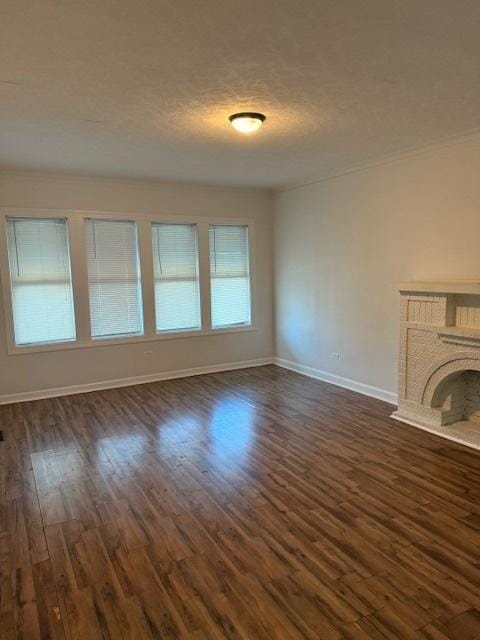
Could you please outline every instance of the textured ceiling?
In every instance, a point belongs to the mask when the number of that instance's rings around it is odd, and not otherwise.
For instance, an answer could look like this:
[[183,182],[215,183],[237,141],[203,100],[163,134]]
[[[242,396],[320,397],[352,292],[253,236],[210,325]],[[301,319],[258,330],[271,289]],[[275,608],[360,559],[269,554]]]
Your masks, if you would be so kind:
[[[344,171],[353,166],[480,128],[480,2],[473,0],[2,0],[0,10],[0,166],[8,168],[74,171],[89,174],[273,187],[301,184]],[[263,128],[256,136],[242,137],[227,124],[228,114],[242,110],[262,111],[268,116]]]

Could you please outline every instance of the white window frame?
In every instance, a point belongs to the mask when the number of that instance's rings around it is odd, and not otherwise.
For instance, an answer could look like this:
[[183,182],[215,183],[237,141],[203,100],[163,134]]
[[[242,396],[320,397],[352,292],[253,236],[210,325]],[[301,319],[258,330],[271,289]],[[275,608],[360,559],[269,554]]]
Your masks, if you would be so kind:
[[[84,210],[38,209],[12,207],[0,209],[0,270],[6,331],[7,353],[13,355],[37,352],[108,346],[165,340],[257,331],[256,315],[255,223],[253,219],[153,214],[139,214]],[[53,218],[66,219],[70,248],[71,269],[76,328],[76,341],[21,346],[15,343],[12,300],[7,244],[7,225],[6,220],[7,216],[33,218]],[[130,220],[137,224],[141,279],[144,326],[144,334],[115,338],[91,338],[85,234],[84,220],[89,219]],[[197,226],[198,238],[201,319],[201,329],[177,330],[157,333],[155,325],[154,276],[151,233],[154,222],[177,224],[192,224]],[[247,325],[213,328],[211,320],[209,226],[216,225],[248,226],[251,311],[251,323]]]

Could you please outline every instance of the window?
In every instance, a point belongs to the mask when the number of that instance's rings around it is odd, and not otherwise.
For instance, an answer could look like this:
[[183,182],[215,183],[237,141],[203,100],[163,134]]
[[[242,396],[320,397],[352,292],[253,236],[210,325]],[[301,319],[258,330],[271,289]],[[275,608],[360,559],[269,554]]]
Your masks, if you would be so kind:
[[[68,212],[53,214],[10,210],[0,213],[7,234],[0,238],[0,281],[8,295],[5,306],[7,326],[7,348],[9,353],[90,347],[105,344],[156,340],[209,334],[223,330],[252,330],[252,284],[250,279],[252,239],[250,222],[209,220],[204,218],[174,221],[147,215]],[[142,270],[147,269],[144,281]]]
[[240,325],[249,325],[251,320],[249,258],[248,235],[248,226],[220,225],[211,225],[209,233],[210,241],[211,306],[212,324],[213,328]]
[[75,340],[76,335],[67,224],[66,219],[47,219],[41,218],[7,217],[7,239],[12,301],[14,334],[16,345],[31,345]]
[[90,305],[91,334],[93,338],[136,335],[143,333],[143,322],[140,267],[138,251],[137,228],[135,222],[119,220],[87,219],[86,224],[86,235],[89,297]]
[[200,329],[200,300],[198,262],[198,246],[196,225],[190,224],[175,224],[153,223],[152,228],[152,245],[154,272],[156,332],[192,329]]

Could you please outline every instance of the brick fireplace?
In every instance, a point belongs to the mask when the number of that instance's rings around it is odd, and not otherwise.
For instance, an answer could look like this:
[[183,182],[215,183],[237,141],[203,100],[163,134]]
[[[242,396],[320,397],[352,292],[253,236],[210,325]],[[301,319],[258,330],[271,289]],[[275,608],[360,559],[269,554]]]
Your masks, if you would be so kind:
[[415,282],[401,283],[399,287],[401,296],[398,410],[391,417],[480,450],[480,281],[453,281],[449,282]]

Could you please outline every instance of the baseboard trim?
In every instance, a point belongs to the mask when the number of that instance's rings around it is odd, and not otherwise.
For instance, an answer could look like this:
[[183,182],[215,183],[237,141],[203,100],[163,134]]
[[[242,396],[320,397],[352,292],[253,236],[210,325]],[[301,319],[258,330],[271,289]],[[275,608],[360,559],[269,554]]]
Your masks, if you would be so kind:
[[2,395],[0,397],[0,405],[24,402],[48,398],[57,397],[130,386],[165,380],[188,377],[239,369],[269,365],[274,363],[273,356],[249,360],[176,370],[127,378],[114,379],[92,383],[26,392]]
[[397,405],[397,394],[370,385],[329,373],[325,371],[297,363],[292,361],[277,357],[273,360],[277,366],[294,371],[301,374],[344,388],[378,399],[393,405]]
[[476,450],[480,450],[480,444],[476,438],[467,438],[453,434],[450,432],[445,432],[447,427],[432,427],[417,421],[402,417],[398,412],[394,412],[390,417],[397,421],[422,430],[445,439]]

